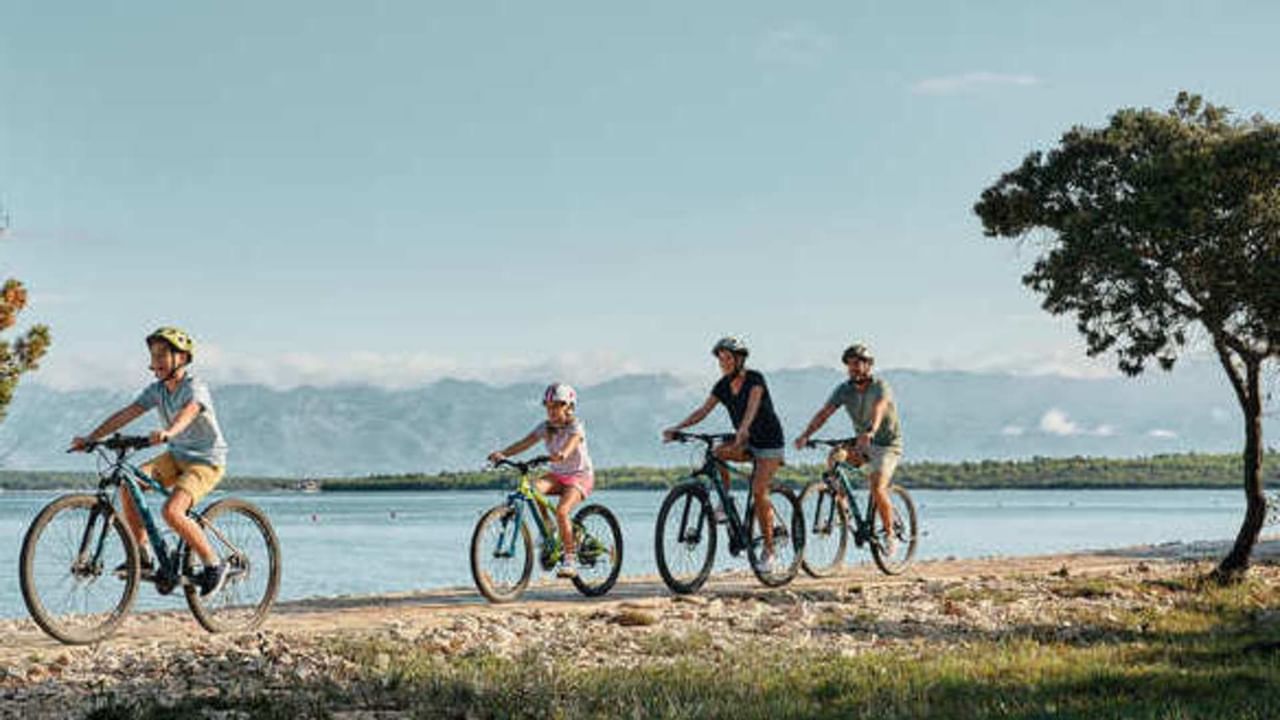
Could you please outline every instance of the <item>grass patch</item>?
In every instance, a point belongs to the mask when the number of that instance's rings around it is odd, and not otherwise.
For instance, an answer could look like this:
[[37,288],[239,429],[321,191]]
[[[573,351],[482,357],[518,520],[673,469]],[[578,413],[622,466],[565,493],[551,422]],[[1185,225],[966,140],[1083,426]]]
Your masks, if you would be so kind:
[[[711,648],[712,636],[701,629],[682,635],[643,631],[634,638],[642,651],[620,666],[607,654],[600,665],[577,667],[561,658],[531,653],[511,659],[488,654],[446,657],[425,648],[384,639],[349,641],[329,646],[359,668],[349,683],[289,688],[271,699],[223,697],[202,701],[202,708],[216,707],[236,717],[320,717],[355,712],[378,712],[401,717],[488,718],[932,718],[1147,718],[1154,720],[1193,718],[1257,719],[1280,717],[1280,587],[1254,580],[1232,587],[1170,590],[1147,583],[1079,579],[1061,585],[1070,598],[1122,597],[1125,607],[1076,607],[1071,620],[1089,623],[1090,634],[1065,640],[1055,636],[1056,625],[1036,626],[1051,631],[972,640],[956,645],[904,643],[851,656],[747,640],[722,656]],[[172,708],[184,708],[201,717],[193,705],[160,706],[129,705],[129,713],[91,717],[177,717]]]

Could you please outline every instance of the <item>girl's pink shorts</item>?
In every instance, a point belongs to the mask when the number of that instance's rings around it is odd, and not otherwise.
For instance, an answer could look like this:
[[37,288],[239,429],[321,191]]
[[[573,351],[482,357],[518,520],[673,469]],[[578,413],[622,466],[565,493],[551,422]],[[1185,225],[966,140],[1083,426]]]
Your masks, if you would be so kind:
[[555,481],[561,485],[577,488],[582,494],[584,498],[590,495],[593,489],[594,483],[594,475],[591,473],[576,475],[570,475],[554,473],[549,473],[549,476]]

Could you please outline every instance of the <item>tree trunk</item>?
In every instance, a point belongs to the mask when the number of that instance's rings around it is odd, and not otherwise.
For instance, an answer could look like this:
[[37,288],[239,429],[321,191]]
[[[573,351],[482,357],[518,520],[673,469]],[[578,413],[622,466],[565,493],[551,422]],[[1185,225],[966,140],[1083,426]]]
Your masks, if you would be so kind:
[[1244,473],[1244,487],[1247,505],[1244,519],[1231,552],[1222,560],[1214,573],[1215,578],[1221,582],[1231,582],[1242,578],[1249,566],[1250,555],[1257,542],[1266,517],[1267,504],[1263,486],[1263,450],[1260,375],[1260,360],[1248,357],[1245,361],[1246,370],[1245,389],[1241,402],[1245,422]]

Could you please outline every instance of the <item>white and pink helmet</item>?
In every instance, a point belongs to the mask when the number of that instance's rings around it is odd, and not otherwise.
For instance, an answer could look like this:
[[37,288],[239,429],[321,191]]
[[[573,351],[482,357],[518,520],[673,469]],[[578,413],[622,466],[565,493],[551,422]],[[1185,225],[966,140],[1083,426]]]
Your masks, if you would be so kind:
[[557,382],[548,386],[544,392],[543,399],[543,403],[562,402],[575,405],[577,397],[576,392],[572,387],[566,384]]

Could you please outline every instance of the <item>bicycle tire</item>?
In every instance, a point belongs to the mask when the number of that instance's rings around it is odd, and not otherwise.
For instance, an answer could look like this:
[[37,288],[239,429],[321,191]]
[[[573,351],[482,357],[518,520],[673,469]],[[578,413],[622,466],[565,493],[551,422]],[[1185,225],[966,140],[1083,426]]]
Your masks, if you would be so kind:
[[800,496],[799,502],[801,511],[806,522],[805,550],[801,566],[805,573],[816,578],[829,577],[843,564],[847,550],[849,534],[848,529],[850,517],[846,507],[840,505],[829,481],[825,480],[815,480],[806,485]]
[[[576,542],[577,573],[571,580],[579,592],[588,597],[605,595],[614,585],[619,575],[623,559],[623,538],[618,521],[610,509],[598,504],[582,507],[575,515],[573,522]],[[594,527],[593,518],[599,517],[604,524],[603,533]]]
[[[714,561],[717,538],[714,518],[710,499],[700,483],[689,481],[677,485],[665,496],[655,523],[655,559],[661,577],[669,589],[678,594],[689,594],[697,591],[707,580]],[[668,539],[665,532],[670,519],[675,521],[674,535]],[[682,572],[685,559],[691,561],[688,566],[692,576]],[[666,545],[666,539],[675,541],[669,551]],[[688,527],[691,520],[694,527]],[[681,566],[673,568],[673,563]]]
[[[527,587],[532,575],[534,559],[534,547],[527,523],[523,522],[519,525],[520,536],[513,545],[514,552],[510,558],[499,558],[496,554],[498,538],[504,539],[508,523],[514,521],[516,510],[512,506],[504,504],[490,508],[478,521],[473,532],[470,547],[470,566],[473,579],[478,590],[488,600],[495,603],[509,602],[518,598]],[[511,563],[493,564],[493,568],[518,569],[519,573],[512,582],[500,584],[494,581],[495,574],[488,567],[496,560],[510,560]],[[493,542],[488,542],[487,531],[498,523],[502,524],[498,535],[493,538]]]
[[[769,587],[778,587],[791,582],[797,574],[804,555],[805,539],[805,525],[798,499],[792,489],[779,483],[772,483],[768,496],[773,512],[773,530],[774,552],[780,569],[771,571],[762,566],[760,553],[763,548],[763,538],[760,534],[759,523],[753,508],[752,517],[746,518],[748,538],[747,549],[751,569],[761,583]],[[778,518],[780,511],[787,513],[790,517]],[[779,538],[784,541],[780,547]]]
[[[20,585],[25,604],[33,619],[42,630],[62,643],[76,645],[98,642],[113,634],[127,615],[135,599],[140,579],[140,563],[136,542],[114,509],[106,508],[96,494],[72,494],[55,499],[39,512],[25,535],[20,554]],[[68,609],[73,603],[79,608],[88,608],[88,594],[100,588],[107,603],[101,612],[86,614],[87,625],[76,626],[73,612],[59,612],[53,606],[52,587],[43,590],[45,576],[59,577],[58,586],[70,578],[71,586],[61,606]],[[92,566],[83,566],[81,557],[87,544],[96,542],[95,537],[103,539],[105,554]],[[121,578],[112,570],[121,559],[126,568]],[[60,557],[53,543],[59,539],[62,550],[68,551],[68,557]],[[72,518],[69,513],[87,511],[87,519]],[[109,541],[113,537],[119,540],[119,548]],[[71,599],[81,595],[85,596],[83,601]]]
[[[202,527],[209,542],[227,567],[228,576],[222,588],[209,596],[201,596],[199,587],[190,581],[183,586],[188,606],[199,624],[211,633],[246,632],[257,628],[266,618],[278,593],[281,570],[281,554],[277,537],[267,515],[252,503],[236,498],[226,498],[213,503],[196,515],[195,519]],[[183,546],[182,566],[189,579],[195,575],[198,556],[189,546]]]
[[892,531],[897,541],[896,552],[891,556],[885,553],[881,538],[881,532],[877,529],[882,523],[877,512],[874,496],[869,497],[867,522],[870,523],[871,533],[870,549],[875,563],[884,574],[897,575],[904,571],[911,563],[917,550],[918,536],[918,519],[914,502],[905,488],[895,485],[889,488],[894,521]]

